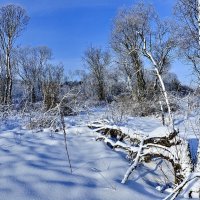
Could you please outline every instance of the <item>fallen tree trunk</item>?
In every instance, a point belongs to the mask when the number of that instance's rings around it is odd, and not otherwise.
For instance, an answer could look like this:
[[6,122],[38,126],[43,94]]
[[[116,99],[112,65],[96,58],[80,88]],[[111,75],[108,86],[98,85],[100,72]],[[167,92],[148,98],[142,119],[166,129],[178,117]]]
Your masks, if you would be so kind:
[[98,140],[102,140],[110,147],[115,150],[121,150],[127,153],[129,158],[133,163],[129,168],[126,173],[121,183],[126,183],[130,175],[137,167],[139,163],[144,162],[146,163],[151,161],[156,158],[160,158],[165,160],[170,163],[173,168],[174,172],[174,182],[176,186],[183,182],[185,178],[191,173],[193,168],[189,152],[188,143],[183,139],[178,137],[178,131],[174,130],[170,133],[166,135],[162,133],[160,137],[156,136],[144,136],[146,135],[136,133],[134,130],[124,131],[124,127],[111,126],[107,124],[99,122],[91,124],[87,126],[92,129],[99,134]]

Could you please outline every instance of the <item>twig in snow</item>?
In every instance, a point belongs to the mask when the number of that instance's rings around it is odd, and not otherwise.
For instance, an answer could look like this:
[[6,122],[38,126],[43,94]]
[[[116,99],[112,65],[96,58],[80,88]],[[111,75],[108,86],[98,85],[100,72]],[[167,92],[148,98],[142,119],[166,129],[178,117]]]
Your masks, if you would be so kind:
[[133,170],[136,169],[137,165],[138,167],[139,160],[141,156],[142,151],[144,142],[144,140],[143,138],[140,144],[139,151],[138,149],[137,155],[134,162],[129,168],[124,176],[123,180],[120,182],[123,184],[125,184]]
[[63,131],[65,145],[65,149],[67,154],[69,165],[71,173],[72,173],[72,167],[70,158],[68,149],[67,140],[66,133],[66,129],[64,128],[66,128],[64,120],[64,116],[62,112],[60,111],[61,122]]
[[92,168],[90,169],[98,173],[105,181],[109,186],[110,184],[111,189],[115,190],[116,192],[116,187],[113,186],[101,172],[101,171],[95,168]]

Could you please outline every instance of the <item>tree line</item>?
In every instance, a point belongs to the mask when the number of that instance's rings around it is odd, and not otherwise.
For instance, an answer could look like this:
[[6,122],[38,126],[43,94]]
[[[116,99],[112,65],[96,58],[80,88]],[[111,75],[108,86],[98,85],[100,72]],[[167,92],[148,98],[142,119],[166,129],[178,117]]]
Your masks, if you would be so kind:
[[[199,61],[199,53],[198,10],[197,1],[193,0],[178,0],[174,8],[174,14],[173,19],[164,19],[160,18],[154,7],[150,4],[139,2],[131,7],[120,10],[114,20],[111,35],[111,46],[113,53],[105,52],[100,48],[92,46],[87,49],[84,57],[92,75],[96,81],[96,90],[99,95],[99,99],[103,99],[101,93],[104,94],[107,87],[107,79],[105,79],[108,70],[113,60],[112,56],[114,55],[115,62],[121,74],[125,77],[126,83],[125,83],[137,101],[141,101],[145,98],[152,98],[153,94],[158,94],[160,90],[159,78],[152,66],[156,66],[160,75],[163,77],[165,83],[169,90],[178,90],[182,89],[181,84],[176,75],[171,73],[170,72],[171,65],[174,60],[179,59],[183,61],[183,64],[190,64],[196,77],[198,83],[200,74]],[[151,66],[151,68],[146,68],[146,66]],[[148,51],[151,56],[146,53]],[[107,62],[104,62],[106,57]]]
[[6,105],[14,103],[17,99],[17,93],[20,98],[24,98],[33,103],[43,100],[46,110],[54,106],[58,100],[60,89],[60,85],[63,79],[63,71],[64,69],[62,64],[56,64],[56,65],[51,62],[52,57],[52,53],[51,49],[45,46],[33,47],[20,47],[16,45],[16,42],[23,32],[28,24],[29,20],[26,10],[19,6],[13,4],[9,5],[3,6],[0,9],[0,95],[0,103]]
[[[172,62],[176,59],[180,59],[187,64],[191,65],[198,82],[200,79],[200,69],[199,64],[200,52],[199,41],[198,0],[177,0],[174,9],[174,16],[170,19],[165,19],[161,18],[152,5],[143,1],[139,1],[129,8],[121,9],[113,21],[109,51],[93,45],[87,48],[83,55],[83,62],[89,73],[79,73],[81,88],[79,84],[80,93],[85,99],[90,98],[95,98],[99,101],[112,101],[115,97],[125,94],[129,96],[132,102],[145,103],[153,98],[159,102],[163,92],[162,85],[159,80],[160,75],[167,91],[187,92],[189,88],[182,85],[175,74],[169,72]],[[12,4],[0,7],[0,103],[6,105],[25,99],[33,104],[41,100],[44,106],[47,110],[55,106],[61,97],[63,92],[64,80],[64,67],[62,63],[58,64],[53,64],[52,59],[52,50],[45,46],[35,47],[21,47],[17,46],[17,40],[25,30],[30,19],[25,9],[16,5]]]

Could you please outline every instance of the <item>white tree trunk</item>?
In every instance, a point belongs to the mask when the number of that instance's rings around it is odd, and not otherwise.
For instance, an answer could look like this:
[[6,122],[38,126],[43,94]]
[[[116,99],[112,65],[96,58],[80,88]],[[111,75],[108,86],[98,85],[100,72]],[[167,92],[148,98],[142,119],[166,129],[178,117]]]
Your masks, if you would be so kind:
[[165,86],[165,85],[161,76],[158,69],[156,64],[153,58],[152,57],[153,61],[151,62],[153,62],[155,69],[157,75],[159,79],[163,92],[165,99],[168,109],[170,124],[171,124],[173,129],[174,129],[174,123],[171,111],[171,109],[168,96]]
[[174,122],[173,117],[171,111],[170,103],[169,102],[169,98],[166,90],[165,85],[162,78],[160,73],[158,69],[159,65],[155,60],[150,52],[147,50],[146,45],[146,40],[143,34],[139,32],[138,33],[140,36],[143,42],[143,46],[142,51],[143,55],[149,59],[152,63],[157,76],[160,82],[162,90],[166,103],[168,110],[170,124],[172,127],[174,131]]
[[165,98],[166,103],[168,110],[170,124],[172,127],[174,131],[174,122],[173,117],[171,111],[170,103],[169,102],[169,98],[166,90],[165,85],[161,76],[159,72],[157,64],[153,57],[146,49],[146,41],[144,38],[144,47],[143,49],[145,54],[151,61],[153,63],[154,69],[156,72],[156,74],[160,82],[162,88],[163,94]]

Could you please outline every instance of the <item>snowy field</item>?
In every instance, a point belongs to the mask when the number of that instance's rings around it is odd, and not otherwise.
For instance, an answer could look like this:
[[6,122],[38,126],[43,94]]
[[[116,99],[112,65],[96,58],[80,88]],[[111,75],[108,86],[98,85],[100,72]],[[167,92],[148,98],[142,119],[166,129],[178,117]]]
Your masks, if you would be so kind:
[[[108,200],[112,199],[119,200],[123,199],[128,200],[150,200],[163,199],[168,192],[162,193],[154,188],[164,185],[166,180],[163,176],[163,168],[167,174],[171,172],[160,159],[147,166],[143,165],[138,168],[131,176],[126,184],[121,184],[121,181],[129,165],[129,163],[124,153],[111,150],[105,143],[95,141],[96,134],[87,127],[87,123],[94,119],[105,117],[103,112],[92,111],[91,113],[79,115],[74,117],[69,117],[65,119],[67,127],[67,141],[73,173],[71,175],[64,144],[64,138],[61,132],[52,134],[48,129],[41,132],[28,130],[23,127],[20,120],[16,118],[10,119],[1,124],[0,131],[0,200],[85,200]],[[147,117],[148,118],[128,118],[124,126],[147,134],[158,133],[163,130],[162,125],[159,119]],[[177,123],[179,125],[185,121],[180,119]],[[194,134],[189,137],[195,140]],[[184,134],[184,129],[181,133]]]

